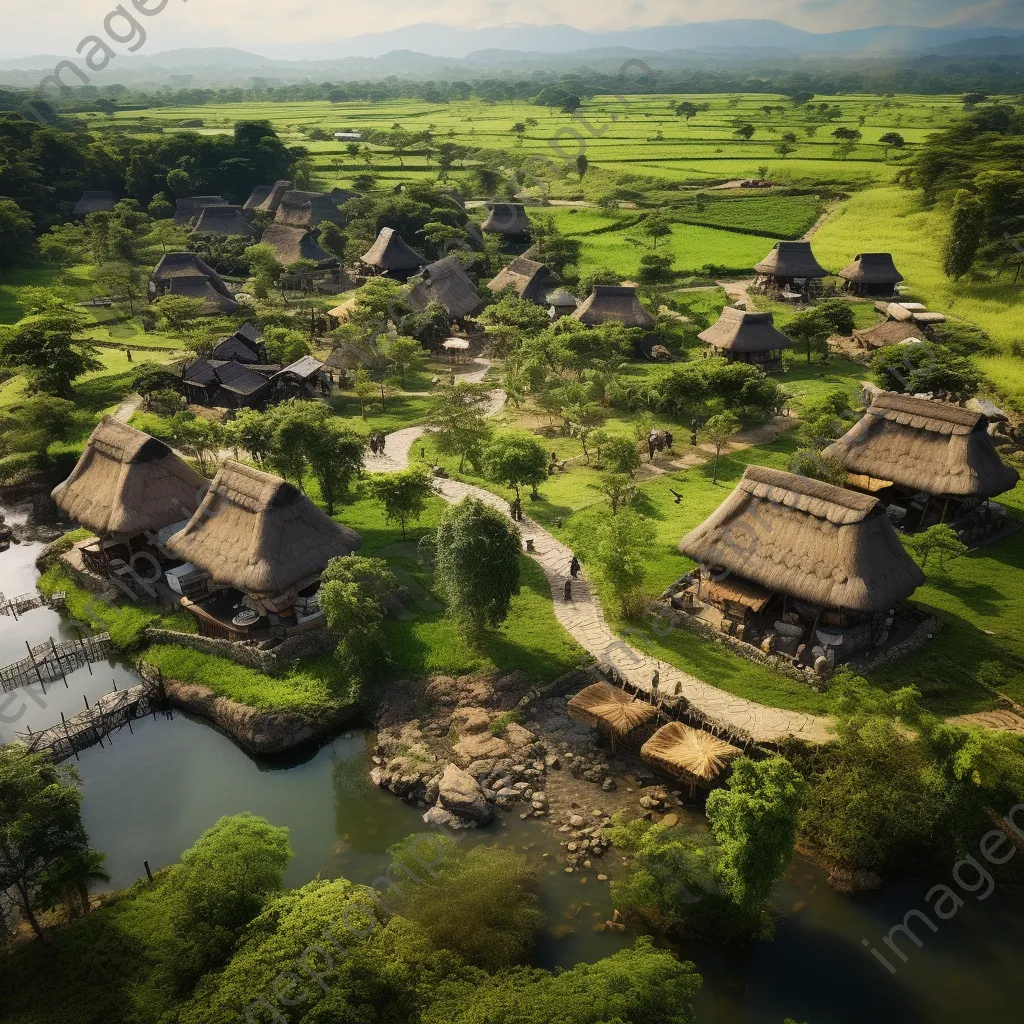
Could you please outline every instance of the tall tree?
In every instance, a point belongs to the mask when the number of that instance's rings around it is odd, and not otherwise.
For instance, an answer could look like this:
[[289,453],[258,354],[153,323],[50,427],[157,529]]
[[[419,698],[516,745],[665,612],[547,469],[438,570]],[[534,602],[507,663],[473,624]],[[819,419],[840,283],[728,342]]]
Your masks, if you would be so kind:
[[70,399],[74,381],[88,371],[100,369],[102,365],[96,357],[97,346],[84,335],[88,320],[84,313],[68,305],[60,304],[25,318],[11,327],[0,327],[0,361],[7,369],[23,372],[28,377],[30,390]]
[[424,467],[413,467],[399,472],[375,475],[369,480],[372,495],[383,505],[386,521],[399,523],[404,540],[406,536],[407,522],[419,519],[426,507],[427,501],[433,493],[428,473]]
[[623,614],[629,613],[646,580],[649,555],[655,540],[655,530],[651,521],[629,508],[620,508],[619,513],[588,524],[586,533],[580,531],[577,536],[577,545],[584,553],[587,561],[595,566],[604,580],[610,585],[618,600]]
[[506,430],[495,434],[482,453],[483,465],[489,479],[511,486],[520,498],[520,485],[531,485],[535,494],[537,486],[547,478],[547,451],[534,434],[524,430]]
[[12,199],[0,196],[0,272],[30,260],[36,249],[34,226],[32,217]]
[[362,466],[366,441],[362,435],[332,419],[328,419],[320,427],[307,435],[306,460],[317,482],[328,513],[332,515],[339,497],[347,490]]
[[486,387],[461,381],[444,387],[427,420],[427,430],[434,438],[438,451],[447,455],[457,455],[459,459],[459,472],[463,471],[467,458],[474,464],[478,463],[490,432],[483,409],[488,397]]
[[725,446],[740,429],[741,425],[739,420],[733,413],[726,411],[717,414],[711,417],[701,430],[701,435],[704,442],[712,444],[715,450],[712,485],[717,484],[717,473],[721,451]]
[[970,270],[973,263],[983,236],[985,220],[984,207],[979,197],[965,189],[960,189],[955,194],[951,211],[949,229],[943,248],[943,270],[948,277],[958,279]]

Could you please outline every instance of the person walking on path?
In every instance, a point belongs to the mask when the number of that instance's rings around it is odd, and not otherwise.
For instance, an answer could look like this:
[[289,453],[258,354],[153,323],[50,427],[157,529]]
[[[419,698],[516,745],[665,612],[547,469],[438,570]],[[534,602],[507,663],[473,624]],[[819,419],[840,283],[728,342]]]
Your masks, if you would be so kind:
[[369,447],[372,454],[376,455],[378,451],[377,444],[377,437],[375,434],[371,434],[369,440]]
[[671,451],[673,440],[673,435],[669,430],[664,432],[665,447]]
[[510,504],[510,514],[513,520],[517,522],[522,522],[522,510],[521,499],[517,496]]
[[572,601],[572,583],[571,579],[567,579],[564,581],[563,594],[563,598],[564,602],[568,603]]
[[131,363],[133,362],[133,358],[132,353],[130,347],[126,347],[126,357],[128,362]]
[[378,435],[378,445],[380,454],[385,454],[386,444],[386,436],[383,432]]
[[648,438],[647,442],[649,454],[649,461],[653,461],[654,454],[656,449],[656,443],[653,432]]
[[572,579],[577,579],[582,568],[577,556],[573,554],[570,566],[570,575]]

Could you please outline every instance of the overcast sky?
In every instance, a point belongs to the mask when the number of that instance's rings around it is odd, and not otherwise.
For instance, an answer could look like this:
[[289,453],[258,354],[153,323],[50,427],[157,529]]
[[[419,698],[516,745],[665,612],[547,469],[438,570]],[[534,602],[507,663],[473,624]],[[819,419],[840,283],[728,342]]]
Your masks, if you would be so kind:
[[[275,45],[290,43],[313,43],[432,21],[465,28],[498,26],[510,21],[507,0],[437,0],[428,7],[419,0],[385,0],[381,2],[325,2],[321,0],[167,0],[163,11],[145,20],[148,37],[142,52],[151,53],[182,46],[235,46],[273,55]],[[615,30],[672,23],[740,18],[770,18],[811,31],[829,31],[885,24],[924,25],[972,24],[1024,28],[1024,0],[750,0],[566,0],[519,0],[515,7],[516,21],[527,24],[565,23],[592,31]],[[2,0],[0,56],[19,56],[41,53],[73,55],[78,42],[89,33],[103,34],[103,20],[118,0],[37,0],[33,3]],[[161,0],[134,0],[155,9]],[[132,0],[122,0],[130,11]]]

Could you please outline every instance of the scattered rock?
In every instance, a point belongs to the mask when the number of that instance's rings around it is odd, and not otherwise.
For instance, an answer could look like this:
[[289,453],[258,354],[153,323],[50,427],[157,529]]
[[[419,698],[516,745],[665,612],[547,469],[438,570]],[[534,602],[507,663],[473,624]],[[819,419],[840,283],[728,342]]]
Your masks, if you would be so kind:
[[439,783],[439,799],[442,806],[453,813],[478,823],[483,824],[489,823],[493,816],[493,811],[476,780],[467,772],[450,762],[445,768]]
[[669,827],[676,826],[679,822],[679,816],[673,813],[669,813],[664,816],[661,823]]
[[585,820],[580,814],[573,814],[569,820],[569,825],[575,827],[581,827],[585,824]]
[[436,827],[444,827],[452,829],[462,829],[474,827],[475,823],[451,813],[440,806],[435,806],[426,811],[422,818],[425,823]]

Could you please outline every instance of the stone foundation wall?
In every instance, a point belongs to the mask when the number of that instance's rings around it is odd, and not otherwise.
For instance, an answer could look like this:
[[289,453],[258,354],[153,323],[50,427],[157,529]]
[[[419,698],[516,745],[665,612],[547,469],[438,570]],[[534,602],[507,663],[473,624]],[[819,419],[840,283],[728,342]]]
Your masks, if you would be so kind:
[[923,621],[907,639],[891,647],[872,659],[857,667],[857,672],[865,672],[903,657],[923,647],[945,624],[939,617],[931,616]]
[[151,627],[146,630],[145,637],[148,644],[172,644],[229,660],[268,675],[280,674],[289,666],[304,657],[332,649],[336,642],[326,627],[308,631],[286,639],[273,648],[265,649],[246,643]]

